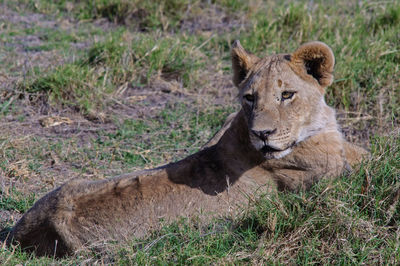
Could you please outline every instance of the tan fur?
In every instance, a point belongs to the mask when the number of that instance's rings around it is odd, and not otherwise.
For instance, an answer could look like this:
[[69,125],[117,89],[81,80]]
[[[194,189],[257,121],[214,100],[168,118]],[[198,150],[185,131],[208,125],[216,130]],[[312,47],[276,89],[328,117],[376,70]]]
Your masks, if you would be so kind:
[[[238,87],[242,109],[229,117],[220,131],[197,153],[177,162],[156,169],[128,174],[102,181],[74,180],[43,196],[20,220],[11,231],[11,238],[25,248],[39,254],[62,256],[87,246],[94,246],[96,242],[110,239],[121,240],[146,236],[147,232],[158,227],[161,219],[171,221],[180,216],[197,216],[204,220],[217,215],[235,215],[256,191],[267,191],[271,189],[295,189],[307,188],[321,178],[335,176],[343,172],[347,165],[359,162],[364,151],[346,142],[337,128],[334,110],[327,106],[323,98],[325,87],[331,83],[334,59],[329,47],[319,42],[306,43],[292,54],[274,55],[261,59],[246,52],[237,40],[232,47],[233,80]],[[262,141],[254,132],[269,130],[270,134]],[[283,91],[296,91],[290,100],[282,100]]]

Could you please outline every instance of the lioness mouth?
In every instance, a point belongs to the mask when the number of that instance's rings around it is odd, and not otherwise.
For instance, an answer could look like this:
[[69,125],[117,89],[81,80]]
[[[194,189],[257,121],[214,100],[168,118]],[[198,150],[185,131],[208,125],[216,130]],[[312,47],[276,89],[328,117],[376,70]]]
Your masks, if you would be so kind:
[[275,152],[279,152],[282,151],[282,150],[271,147],[272,146],[265,145],[261,150],[264,154],[269,153]]

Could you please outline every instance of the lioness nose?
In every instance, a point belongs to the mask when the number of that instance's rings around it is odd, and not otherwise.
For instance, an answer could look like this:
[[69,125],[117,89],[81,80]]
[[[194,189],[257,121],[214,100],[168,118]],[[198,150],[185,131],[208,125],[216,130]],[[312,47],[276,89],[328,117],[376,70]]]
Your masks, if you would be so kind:
[[258,137],[263,141],[266,141],[269,136],[273,134],[278,130],[276,128],[272,130],[268,130],[258,131],[252,130],[253,134],[254,134]]

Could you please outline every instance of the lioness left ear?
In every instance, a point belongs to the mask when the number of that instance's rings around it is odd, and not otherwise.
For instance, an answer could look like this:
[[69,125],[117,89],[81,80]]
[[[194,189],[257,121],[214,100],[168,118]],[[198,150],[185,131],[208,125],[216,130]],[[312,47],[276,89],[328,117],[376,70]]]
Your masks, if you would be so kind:
[[329,46],[322,42],[314,41],[302,45],[291,55],[290,60],[290,64],[295,72],[303,78],[307,80],[307,79],[314,78],[319,84],[323,88],[324,88],[332,84],[333,80],[333,72],[335,60],[332,50]]
[[238,87],[240,83],[244,80],[247,74],[250,69],[255,63],[259,61],[258,57],[246,51],[241,45],[239,41],[240,40],[233,41],[231,53],[232,60],[233,76],[233,80],[234,84]]

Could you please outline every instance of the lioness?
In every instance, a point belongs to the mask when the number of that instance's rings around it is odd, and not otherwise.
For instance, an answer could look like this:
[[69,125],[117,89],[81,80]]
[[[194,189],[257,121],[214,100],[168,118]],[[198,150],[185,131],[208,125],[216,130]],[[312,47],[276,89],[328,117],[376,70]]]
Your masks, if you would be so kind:
[[232,46],[233,83],[238,87],[241,110],[230,116],[223,127],[202,150],[180,161],[154,169],[124,175],[107,180],[97,181],[74,180],[45,195],[21,218],[11,231],[10,238],[40,255],[44,254],[60,256],[69,254],[98,240],[145,236],[147,231],[157,227],[160,217],[168,221],[180,216],[211,216],[233,213],[246,204],[248,197],[257,190],[307,188],[320,178],[336,176],[360,160],[365,151],[345,141],[338,129],[334,110],[326,105],[324,98],[325,89],[333,80],[334,55],[326,44],[319,42],[310,42],[299,47],[294,53],[273,55],[261,59],[245,51],[237,40]]

